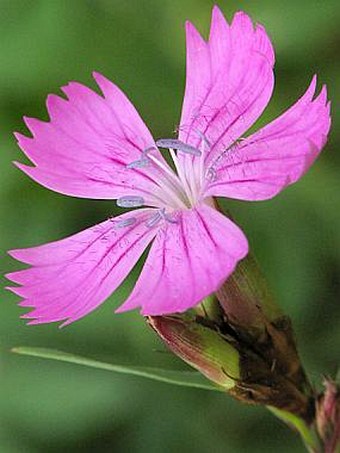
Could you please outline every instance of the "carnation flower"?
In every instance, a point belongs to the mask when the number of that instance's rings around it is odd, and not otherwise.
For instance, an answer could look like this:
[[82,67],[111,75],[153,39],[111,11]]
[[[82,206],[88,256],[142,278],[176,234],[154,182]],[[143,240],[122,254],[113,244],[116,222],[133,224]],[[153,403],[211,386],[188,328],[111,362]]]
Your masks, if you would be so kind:
[[274,50],[263,26],[254,24],[244,12],[237,13],[229,26],[218,7],[214,7],[209,38],[206,42],[190,22],[186,24],[187,42],[187,79],[178,137],[155,140],[131,103],[119,88],[99,73],[93,73],[102,95],[74,81],[62,88],[67,99],[52,94],[46,99],[50,122],[24,118],[33,137],[16,134],[19,146],[35,166],[16,163],[18,167],[41,185],[66,195],[95,199],[116,199],[119,206],[129,211],[65,239],[32,248],[12,250],[9,255],[31,267],[6,275],[10,280],[20,285],[9,289],[23,298],[20,305],[34,309],[24,316],[30,319],[29,324],[63,321],[63,325],[76,321],[95,309],[122,283],[146,249],[150,247],[143,269],[131,294],[117,312],[140,308],[142,314],[155,316],[186,311],[217,290],[248,252],[247,240],[240,228],[214,207],[213,197],[224,197],[253,201],[270,199],[302,176],[318,155],[325,143],[330,125],[330,109],[325,86],[315,98],[316,76],[304,95],[281,116],[253,134],[245,135],[269,102],[274,86]]

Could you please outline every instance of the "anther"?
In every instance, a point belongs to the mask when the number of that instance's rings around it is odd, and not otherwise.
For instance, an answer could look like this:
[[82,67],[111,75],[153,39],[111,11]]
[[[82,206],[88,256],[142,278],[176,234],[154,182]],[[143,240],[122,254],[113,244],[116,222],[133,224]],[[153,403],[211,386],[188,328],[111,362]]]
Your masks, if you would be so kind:
[[187,154],[190,154],[196,156],[201,156],[201,151],[196,148],[181,141],[177,139],[160,139],[156,141],[157,146],[161,148],[169,148],[177,150]]
[[129,164],[126,165],[126,168],[131,169],[139,168],[143,168],[149,165],[150,161],[146,158],[144,157],[140,159],[129,163]]
[[158,211],[150,217],[146,223],[146,226],[150,228],[157,225],[160,221],[162,219],[162,215],[161,215],[160,211]]
[[215,169],[212,167],[211,167],[207,170],[206,175],[206,179],[211,182],[213,182],[215,181],[217,177],[217,173]]
[[117,198],[116,203],[119,207],[128,208],[140,207],[144,205],[144,198],[139,196],[124,196],[118,199]]
[[146,223],[147,227],[151,228],[157,225],[161,220],[165,220],[169,223],[176,224],[178,223],[176,219],[172,218],[169,214],[166,213],[166,208],[161,208],[163,209],[160,209],[154,214],[150,217]]
[[172,218],[169,214],[166,213],[165,208],[164,208],[160,210],[160,214],[163,219],[170,223],[177,224],[178,222],[177,220]]
[[114,223],[117,228],[123,228],[129,226],[130,226],[136,223],[137,219],[133,217],[129,217],[131,218],[122,219]]
[[131,169],[139,168],[143,168],[150,164],[150,161],[147,154],[152,150],[157,149],[153,146],[152,146],[143,150],[141,154],[141,158],[137,160],[133,161],[126,165],[126,168]]

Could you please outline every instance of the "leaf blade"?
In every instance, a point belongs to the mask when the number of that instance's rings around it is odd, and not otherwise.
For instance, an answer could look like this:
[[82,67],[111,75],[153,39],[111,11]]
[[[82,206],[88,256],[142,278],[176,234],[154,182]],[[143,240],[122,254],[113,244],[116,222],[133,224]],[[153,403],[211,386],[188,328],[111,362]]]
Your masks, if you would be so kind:
[[113,364],[92,359],[62,351],[45,348],[23,347],[14,347],[11,351],[17,354],[64,362],[118,373],[142,377],[170,384],[207,390],[221,391],[223,390],[211,383],[198,372],[169,370],[150,367],[143,367],[129,366]]

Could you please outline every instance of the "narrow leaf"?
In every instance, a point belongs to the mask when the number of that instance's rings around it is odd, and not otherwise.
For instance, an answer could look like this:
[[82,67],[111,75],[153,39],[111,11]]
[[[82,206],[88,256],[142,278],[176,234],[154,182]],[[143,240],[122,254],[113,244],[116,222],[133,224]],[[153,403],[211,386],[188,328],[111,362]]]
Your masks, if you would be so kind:
[[288,412],[280,409],[275,408],[271,406],[266,407],[277,417],[290,426],[294,427],[300,434],[303,441],[309,451],[314,452],[319,452],[320,445],[317,436],[312,427],[307,426],[307,425],[304,421],[294,414]]
[[224,390],[212,384],[199,373],[188,371],[179,371],[146,367],[127,366],[112,364],[91,359],[65,352],[45,348],[23,347],[17,347],[12,349],[14,353],[59,361],[71,363],[90,367],[123,374],[128,374],[147,378],[171,384],[208,390],[220,391]]

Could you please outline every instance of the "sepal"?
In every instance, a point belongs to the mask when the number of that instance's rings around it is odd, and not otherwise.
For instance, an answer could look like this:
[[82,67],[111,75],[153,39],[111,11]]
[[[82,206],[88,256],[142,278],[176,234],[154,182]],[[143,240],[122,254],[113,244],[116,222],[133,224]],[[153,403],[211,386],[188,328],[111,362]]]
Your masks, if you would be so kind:
[[240,356],[236,348],[224,337],[217,331],[196,321],[195,317],[189,315],[175,316],[170,316],[148,317],[148,321],[150,325],[168,346],[170,350],[213,382],[228,390],[232,389],[238,381],[240,376],[240,367],[239,369]]

